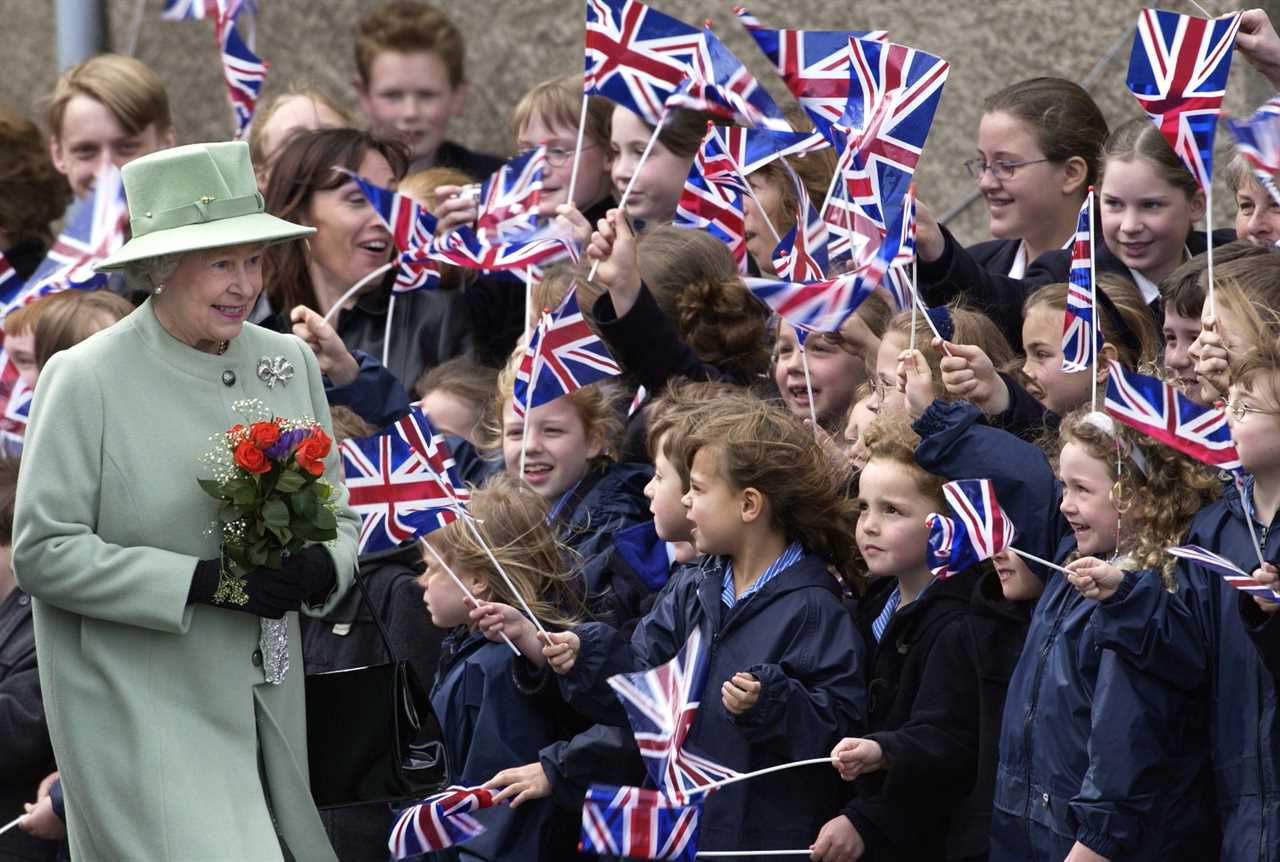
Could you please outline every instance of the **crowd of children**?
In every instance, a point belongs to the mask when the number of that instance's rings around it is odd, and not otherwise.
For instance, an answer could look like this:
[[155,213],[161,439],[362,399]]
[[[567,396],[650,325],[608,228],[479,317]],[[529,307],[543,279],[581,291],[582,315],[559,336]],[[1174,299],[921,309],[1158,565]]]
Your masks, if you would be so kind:
[[[292,89],[259,106],[249,143],[268,212],[317,229],[308,242],[268,248],[255,322],[300,336],[318,355],[340,438],[369,436],[419,405],[446,437],[471,494],[470,513],[410,545],[360,558],[360,570],[394,646],[429,685],[454,784],[490,788],[499,805],[474,814],[485,834],[429,857],[447,861],[575,859],[583,800],[590,783],[644,786],[645,766],[609,677],[669,662],[696,630],[707,645],[707,679],[683,745],[699,756],[741,773],[816,757],[827,761],[729,785],[706,797],[697,847],[708,852],[791,851],[822,862],[1204,860],[1280,862],[1280,603],[1232,589],[1217,572],[1166,553],[1171,545],[1201,545],[1280,591],[1280,253],[1280,206],[1240,157],[1221,171],[1236,199],[1235,229],[1204,233],[1205,193],[1148,117],[1106,117],[1080,86],[1051,76],[1015,82],[984,101],[970,171],[988,208],[992,240],[967,247],[917,204],[917,277],[927,313],[895,309],[881,289],[833,332],[806,332],[775,316],[749,294],[731,250],[713,235],[672,225],[707,117],[675,109],[659,130],[628,108],[583,93],[580,74],[543,81],[513,105],[511,151],[547,146],[539,214],[579,244],[581,260],[546,266],[531,296],[512,279],[445,266],[441,289],[393,294],[392,238],[351,174],[412,197],[437,216],[440,233],[476,220],[475,184],[503,163],[447,138],[466,95],[463,40],[444,12],[417,0],[386,0],[356,24],[354,95],[363,123],[332,94]],[[47,152],[34,123],[0,106],[0,258],[26,279],[44,259],[65,204],[90,193],[97,174],[177,141],[162,81],[135,59],[105,54],[65,72],[49,102]],[[0,471],[0,801],[0,824],[28,803],[21,829],[0,834],[0,860],[58,859],[64,811],[41,707],[30,611],[7,562],[20,435],[6,432]],[[1111,418],[1094,400],[1114,364],[1163,379],[1196,404],[1223,404],[1245,477],[1239,482]],[[537,309],[557,307],[570,291],[624,373],[530,409],[515,409],[518,370]],[[67,292],[22,305],[3,319],[3,349],[22,386],[36,390],[43,363],[132,311],[127,287]],[[952,577],[936,577],[927,558],[930,514],[948,512],[943,483],[987,478],[1018,533],[1014,548]],[[773,277],[775,236],[795,228],[799,195],[821,200],[836,166],[829,152],[781,158],[748,175],[745,228],[749,269]],[[1063,327],[1077,214],[1095,186],[1098,358],[1087,371],[1064,371]],[[332,670],[378,662],[383,641],[355,598],[302,625],[308,671]],[[324,813],[341,862],[385,860],[393,807],[378,804]],[[1280,39],[1262,11],[1244,12],[1236,49],[1280,89]]]

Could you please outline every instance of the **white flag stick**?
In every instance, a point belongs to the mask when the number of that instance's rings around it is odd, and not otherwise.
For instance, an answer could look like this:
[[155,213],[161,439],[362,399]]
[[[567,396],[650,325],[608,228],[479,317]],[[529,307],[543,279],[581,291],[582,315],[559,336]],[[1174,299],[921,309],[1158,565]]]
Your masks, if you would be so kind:
[[0,835],[3,835],[4,833],[9,831],[18,825],[25,815],[21,815],[0,828]]
[[825,764],[829,766],[833,763],[830,756],[802,760],[786,763],[732,776],[715,782],[694,787],[681,795],[688,795],[696,793],[704,793],[735,783],[767,774],[809,765]]
[[698,851],[695,858],[711,858],[724,857],[731,858],[765,856],[792,856],[799,855],[810,856],[812,851],[808,849],[794,849],[790,850],[765,850],[743,851]]
[[345,302],[358,293],[367,283],[381,275],[391,268],[395,262],[389,262],[375,269],[355,283],[347,292],[343,294],[325,314],[323,320],[330,323],[337,315]]
[[393,290],[389,298],[386,316],[386,320],[384,332],[384,344],[382,358],[382,364],[384,368],[388,367],[393,317],[394,311],[396,304],[396,294]]
[[[472,601],[473,605],[479,605],[477,599],[425,537],[420,537],[419,541],[441,567],[462,591],[466,597]],[[521,655],[520,651],[504,632],[499,634],[517,656]]]
[[574,198],[580,162],[580,156],[583,146],[585,127],[588,112],[589,98],[588,94],[583,92],[579,123],[567,195],[566,204],[576,207]]
[[1006,546],[1006,549],[1028,560],[1035,562],[1064,574],[1072,574],[1072,572],[1063,567],[1037,556],[1021,550],[1012,546]]
[[912,296],[909,350],[915,351],[916,331],[919,303],[914,299],[918,294],[917,269],[917,264],[914,256],[912,261],[911,284],[911,292]]
[[1212,180],[1210,176],[1206,195],[1207,203],[1206,214],[1207,266],[1208,300],[1210,316],[1216,320],[1216,312],[1213,264],[1213,191]]
[[460,516],[467,524],[488,558],[534,625],[545,638],[548,633],[527,603],[523,596],[481,535],[472,518],[460,514]]
[[796,328],[797,340],[802,360],[805,382],[807,399],[815,440],[819,438],[819,428],[813,394],[810,371],[805,344],[799,337],[800,330]]
[[[628,198],[645,162],[657,140],[667,116],[665,109],[645,147],[626,187],[616,207],[625,214],[625,206]],[[599,258],[593,264],[587,276],[588,281],[593,280],[600,264]]]
[[1100,364],[1098,354],[1099,346],[1097,338],[1099,327],[1095,257],[1094,248],[1094,191],[1091,185],[1088,191],[1088,214],[1090,253],[1090,276],[1092,317],[1090,337],[1093,361],[1091,396],[1091,411],[1097,412],[1098,408],[1098,373]]

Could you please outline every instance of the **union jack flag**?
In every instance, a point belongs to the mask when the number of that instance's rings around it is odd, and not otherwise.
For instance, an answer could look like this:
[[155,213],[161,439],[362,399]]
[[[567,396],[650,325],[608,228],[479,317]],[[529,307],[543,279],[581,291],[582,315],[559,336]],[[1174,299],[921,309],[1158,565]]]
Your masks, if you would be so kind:
[[1261,584],[1249,574],[1228,559],[1199,546],[1190,545],[1171,547],[1165,549],[1169,554],[1195,563],[1215,571],[1222,575],[1227,584],[1234,588],[1253,595],[1261,597],[1273,602],[1280,602],[1280,594]]
[[637,745],[651,780],[674,801],[684,801],[701,786],[736,775],[735,771],[686,750],[685,745],[707,680],[708,660],[700,629],[694,627],[681,650],[669,661],[657,667],[641,672],[617,674],[607,680],[627,713]]
[[961,572],[980,561],[990,559],[1014,541],[1016,530],[1001,508],[989,479],[952,481],[943,485],[944,496],[955,518],[935,513],[928,516],[929,534],[928,543],[930,571],[941,580]]
[[1246,122],[1238,123],[1228,118],[1226,122],[1235,139],[1237,151],[1250,165],[1258,182],[1280,203],[1280,191],[1273,178],[1280,170],[1280,96],[1276,96],[1260,107]]
[[1095,355],[1097,347],[1103,343],[1103,338],[1095,319],[1096,296],[1093,267],[1093,191],[1092,187],[1080,210],[1072,250],[1063,332],[1062,350],[1063,356],[1062,370],[1069,373],[1088,371],[1096,362]]
[[235,139],[239,140],[244,136],[252,119],[257,101],[270,64],[262,60],[250,50],[241,38],[236,28],[236,21],[244,4],[235,2],[224,12],[219,12],[217,21],[218,39],[223,69],[223,76],[236,120]]
[[1240,12],[1211,21],[1167,11],[1146,8],[1140,11],[1127,76],[1128,88],[1205,191],[1211,184],[1214,133],[1227,83],[1234,41],[1240,22]]
[[426,417],[417,407],[390,427],[371,437],[345,440],[339,444],[351,508],[363,519],[358,538],[359,553],[379,551],[396,547],[405,541],[425,534],[454,520],[469,495],[458,478],[453,458],[441,434],[435,431]]
[[651,125],[658,124],[668,100],[682,81],[688,77],[696,55],[703,47],[703,35],[701,31],[675,18],[655,11],[637,0],[586,0],[584,92],[601,95],[641,116]]
[[582,839],[578,850],[616,857],[662,860],[694,860],[697,852],[698,829],[702,798],[678,804],[657,790],[592,784],[589,788],[583,804]]
[[804,185],[794,173],[792,177],[797,198],[795,223],[775,249],[773,253],[774,270],[780,279],[791,282],[814,282],[824,279],[829,262],[828,255],[829,234],[828,225],[812,202]]
[[2,252],[0,252],[0,306],[5,306],[15,297],[23,282],[18,278],[17,273]]
[[404,253],[427,248],[434,237],[436,220],[428,211],[406,196],[381,187],[352,172],[339,169],[351,176],[382,222],[390,232],[396,249],[400,252],[399,267],[392,289],[399,293],[438,288],[440,280],[440,271],[435,261],[422,256],[412,256],[413,265],[407,265]]
[[544,313],[530,340],[517,371],[513,396],[513,407],[517,416],[523,416],[526,411],[550,402],[592,383],[620,374],[621,369],[602,342],[589,328],[579,308],[575,283],[555,312]]
[[27,280],[21,291],[0,313],[1,318],[18,306],[43,296],[71,288],[89,290],[105,286],[108,278],[105,274],[94,272],[93,267],[123,245],[128,213],[120,171],[110,165],[96,176],[92,192],[86,198],[74,201],[67,209],[64,228],[42,262]]
[[715,128],[710,127],[695,157],[677,206],[674,224],[681,227],[704,229],[727,245],[737,263],[739,272],[747,272],[743,196],[746,191],[746,183],[734,163],[723,149]]
[[1152,377],[1128,371],[1116,362],[1110,362],[1105,399],[1105,411],[1116,419],[1161,442],[1200,461],[1223,470],[1238,472],[1241,468],[1239,457],[1232,441],[1225,410],[1215,407],[1203,407],[1193,402],[1170,384]]
[[526,240],[536,230],[545,161],[546,147],[540,145],[514,157],[483,182],[480,190],[479,209],[475,229],[476,235],[483,244],[492,245],[511,240]]
[[401,255],[401,265],[420,266],[426,258],[468,268],[490,271],[524,270],[539,264],[545,264],[565,256],[574,257],[575,252],[570,241],[558,236],[536,237],[525,241],[505,242],[492,245],[483,243],[470,227],[462,226],[436,238],[426,250],[407,252]]
[[220,0],[165,0],[161,18],[165,20],[199,20],[207,18],[215,18],[219,15]]
[[914,185],[908,191],[904,204],[901,229],[896,252],[882,282],[891,296],[896,310],[901,310],[910,306],[913,301],[914,289],[910,268],[915,262],[916,246],[915,199]]
[[876,226],[882,238],[905,199],[949,73],[949,64],[940,58],[903,45],[854,38],[849,40],[851,67],[849,95],[846,108],[840,119],[832,125],[830,135],[841,154],[837,168],[844,186],[842,197]]
[[694,55],[688,78],[681,83],[666,103],[668,107],[678,107],[710,113],[740,125],[792,134],[792,128],[773,99],[744,65],[707,26],[702,32],[702,43]]
[[494,806],[492,793],[485,788],[452,786],[405,809],[398,818],[391,831],[388,846],[393,858],[397,860],[450,847],[482,834],[486,828],[470,815],[474,811]]
[[774,131],[767,129],[753,129],[740,126],[724,126],[717,129],[722,145],[744,176],[748,175],[783,156],[804,154],[830,146],[819,132]]
[[883,41],[887,39],[886,31],[812,31],[767,29],[745,8],[738,6],[734,8],[740,23],[745,27],[761,50],[774,66],[788,88],[814,122],[818,131],[830,141],[829,128],[843,116],[850,95],[851,83],[849,40],[853,38]]

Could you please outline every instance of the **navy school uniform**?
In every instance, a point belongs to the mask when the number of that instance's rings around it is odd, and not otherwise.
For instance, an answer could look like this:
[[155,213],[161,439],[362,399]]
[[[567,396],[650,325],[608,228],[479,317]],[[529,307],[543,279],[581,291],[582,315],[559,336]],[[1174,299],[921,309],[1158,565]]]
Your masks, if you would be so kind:
[[[613,674],[655,667],[674,657],[695,627],[701,630],[708,653],[708,674],[687,740],[689,750],[743,773],[796,760],[827,756],[840,737],[859,734],[864,727],[863,646],[841,601],[839,586],[821,559],[808,553],[729,609],[723,602],[724,561],[711,559],[696,573],[674,579],[628,640],[607,624],[589,623],[576,628],[582,647],[573,671],[560,679],[561,689],[572,706],[604,723],[627,727],[626,716],[605,679]],[[700,850],[791,849],[810,846],[822,825],[838,812],[839,778],[830,766],[815,764],[723,787],[707,797],[700,824]],[[762,684],[759,702],[742,716],[732,716],[723,707],[720,688],[735,672],[752,672]]]
[[1250,596],[1242,594],[1239,598],[1240,613],[1247,633],[1257,649],[1261,659],[1276,681],[1280,681],[1280,615],[1274,613],[1270,614],[1263,612],[1256,604]]
[[[1185,728],[1191,699],[1159,677],[1103,648],[1095,621],[1095,603],[1082,597],[1061,574],[1053,573],[1034,609],[1022,652],[1010,681],[1003,714],[993,805],[990,859],[995,860],[1062,860],[1077,840],[1109,859],[1202,859],[1205,845],[1213,842],[1215,827],[1205,805],[1182,805],[1185,800],[1203,801],[1206,784],[1202,761],[1203,741]],[[1043,452],[1004,433],[978,425],[978,410],[968,403],[934,401],[914,427],[923,438],[915,455],[924,468],[951,478],[990,477],[1004,509],[1021,532],[1014,545],[1039,556],[1063,562],[1075,551],[1075,541],[1058,510],[1060,494]]]
[[930,655],[907,722],[896,729],[867,734],[878,743],[891,766],[885,774],[883,793],[889,800],[905,800],[913,811],[934,810],[951,814],[945,837],[945,851],[933,858],[952,860],[974,860],[987,858],[1000,730],[1009,681],[1021,654],[1034,601],[1012,602],[1005,599],[995,571],[981,573],[961,622],[941,632]]
[[[461,627],[450,632],[443,645],[444,653],[431,697],[433,708],[442,726],[449,760],[451,783],[476,787],[493,777],[499,771],[537,761],[540,750],[557,739],[556,718],[517,688],[512,674],[512,652],[504,642],[488,642],[482,634]],[[486,827],[485,833],[453,848],[425,856],[435,862],[457,862],[522,860],[554,862],[572,857],[576,844],[578,819],[559,812],[549,798],[523,804],[514,810],[504,804],[476,812],[474,817]]]
[[[1210,756],[1222,833],[1221,860],[1280,861],[1280,742],[1275,681],[1266,671],[1239,618],[1239,595],[1218,573],[1193,565],[1179,565],[1179,592],[1171,595],[1152,579],[1126,578],[1117,592],[1100,606],[1099,621],[1108,646],[1132,661],[1195,693],[1208,707]],[[1203,509],[1193,520],[1186,543],[1202,545],[1249,571],[1257,561],[1239,493],[1230,486],[1221,498]],[[1266,559],[1280,557],[1280,531],[1273,525],[1257,525]]]
[[[1017,239],[995,240],[964,248],[945,227],[940,226],[945,240],[944,253],[932,263],[919,262],[918,278],[921,295],[929,305],[940,305],[962,296],[966,302],[989,315],[1015,349],[1021,349],[1022,307],[1026,297],[1043,285],[1068,282],[1071,252],[1069,248],[1048,252],[1029,262],[1022,278],[1010,278],[1008,274],[1021,242]],[[1133,283],[1133,276],[1128,267],[1113,254],[1103,239],[1099,217],[1095,215],[1095,267],[1099,273],[1110,273]],[[1192,256],[1207,250],[1207,235],[1202,231],[1193,230],[1187,235],[1186,245]],[[1223,229],[1214,231],[1214,246],[1235,240],[1235,231]],[[1164,315],[1158,298],[1151,303],[1158,333]]]
[[[876,578],[858,606],[854,618],[867,648],[867,727],[870,732],[896,730],[908,721],[935,645],[953,628],[960,625],[978,575],[973,571],[930,584],[915,600],[894,610],[877,641],[873,627],[899,584],[895,578]],[[926,811],[914,804],[914,789],[902,786],[908,782],[898,781],[900,795],[886,793],[886,772],[860,777],[853,785],[854,797],[842,812],[858,830],[873,857],[877,860],[939,858],[944,847],[946,811],[937,809]],[[932,784],[932,777],[921,783]]]

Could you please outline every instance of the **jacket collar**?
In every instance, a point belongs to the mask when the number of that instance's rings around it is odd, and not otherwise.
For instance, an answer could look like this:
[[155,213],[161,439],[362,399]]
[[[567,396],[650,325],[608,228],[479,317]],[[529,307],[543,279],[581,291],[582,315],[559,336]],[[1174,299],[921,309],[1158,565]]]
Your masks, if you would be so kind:
[[157,319],[152,298],[148,299],[125,319],[138,335],[146,349],[161,359],[165,364],[202,379],[217,380],[225,369],[247,366],[250,349],[246,343],[245,332],[255,324],[245,323],[240,335],[231,339],[225,352],[221,355],[203,352],[180,341],[168,332]]
[[[709,558],[701,564],[702,573],[698,589],[699,601],[713,624],[713,631],[720,631],[722,621],[733,624],[754,616],[771,603],[773,599],[787,593],[814,588],[827,590],[838,600],[840,596],[840,585],[828,570],[826,562],[807,551],[797,562],[781,572],[747,600],[730,609],[724,607],[721,597],[726,559],[721,557]],[[727,610],[730,619],[723,620]]]

